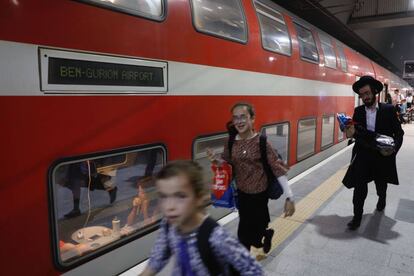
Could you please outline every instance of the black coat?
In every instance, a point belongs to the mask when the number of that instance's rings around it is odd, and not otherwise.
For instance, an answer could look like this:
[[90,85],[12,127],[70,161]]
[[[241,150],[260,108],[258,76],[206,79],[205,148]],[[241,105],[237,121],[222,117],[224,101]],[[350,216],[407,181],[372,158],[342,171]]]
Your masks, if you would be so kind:
[[[379,103],[379,108],[376,115],[375,132],[370,131],[366,129],[366,113],[364,105],[356,107],[354,111],[353,121],[356,123],[355,127],[356,131],[354,137],[356,141],[352,153],[352,161],[343,180],[343,184],[347,187],[352,189],[357,181],[366,183],[374,180],[399,185],[396,164],[396,155],[402,144],[404,132],[401,127],[401,123],[398,119],[395,108],[389,104]],[[375,148],[375,137],[377,133],[393,137],[396,145],[396,152],[389,156],[382,156]]]

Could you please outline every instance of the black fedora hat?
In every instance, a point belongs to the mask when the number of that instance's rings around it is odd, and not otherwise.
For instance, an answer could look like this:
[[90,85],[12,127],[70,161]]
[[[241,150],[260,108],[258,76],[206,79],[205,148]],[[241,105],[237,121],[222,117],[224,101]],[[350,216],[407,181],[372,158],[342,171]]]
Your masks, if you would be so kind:
[[383,89],[383,85],[382,83],[371,76],[362,76],[360,79],[353,84],[352,88],[355,93],[359,94],[359,89],[366,85],[372,85],[375,89],[377,91],[371,91],[375,94],[379,93]]

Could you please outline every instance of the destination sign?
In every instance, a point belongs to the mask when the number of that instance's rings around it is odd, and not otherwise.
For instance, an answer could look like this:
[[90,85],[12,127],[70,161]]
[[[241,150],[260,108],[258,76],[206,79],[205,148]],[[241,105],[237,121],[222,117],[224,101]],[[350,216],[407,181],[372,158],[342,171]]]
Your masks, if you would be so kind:
[[61,93],[163,93],[167,92],[167,62],[115,56],[52,49],[40,48],[39,50],[41,75],[41,90],[50,93],[56,92]]
[[135,65],[131,65],[111,63],[57,58],[51,57],[49,58],[48,79],[48,84],[66,84],[89,85],[110,85],[133,86],[147,86],[160,87],[164,86],[163,79],[163,69],[161,68]]

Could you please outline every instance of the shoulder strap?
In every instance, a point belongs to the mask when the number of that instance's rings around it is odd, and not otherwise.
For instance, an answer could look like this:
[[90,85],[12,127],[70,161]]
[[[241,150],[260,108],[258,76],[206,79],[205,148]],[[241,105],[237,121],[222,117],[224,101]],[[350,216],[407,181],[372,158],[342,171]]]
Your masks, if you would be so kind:
[[171,253],[171,249],[169,245],[168,235],[169,233],[169,225],[167,221],[166,223],[165,228],[164,232],[165,231],[166,238],[167,242],[167,250],[169,256]]
[[212,251],[209,241],[210,236],[212,232],[219,224],[211,218],[207,217],[202,224],[199,229],[197,235],[197,242],[198,250],[200,254],[202,261],[208,270],[210,275],[220,275],[222,271],[221,266],[217,261]]
[[270,182],[270,179],[274,178],[273,172],[272,171],[269,165],[267,157],[267,137],[263,135],[260,135],[260,145],[261,161],[265,172]]
[[230,161],[232,158],[232,149],[235,139],[235,135],[229,135],[228,145],[229,157]]

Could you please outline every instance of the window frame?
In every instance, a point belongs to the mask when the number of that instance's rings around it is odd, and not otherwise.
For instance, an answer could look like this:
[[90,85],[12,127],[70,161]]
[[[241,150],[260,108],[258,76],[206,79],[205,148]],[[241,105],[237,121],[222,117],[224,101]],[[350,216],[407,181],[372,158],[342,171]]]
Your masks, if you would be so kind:
[[[341,66],[341,71],[345,72],[346,74],[348,71],[348,62],[346,58],[346,56],[344,50],[345,47],[344,46],[337,43],[337,47],[339,59],[340,59]],[[346,63],[343,66],[343,59],[345,62]],[[343,58],[342,60],[342,56],[343,54]],[[345,65],[345,68],[344,70],[344,66]]]
[[[321,127],[321,151],[326,149],[334,145],[335,141],[334,137],[335,135],[335,115],[332,113],[327,113],[329,114],[325,114],[322,116]],[[323,124],[324,126],[323,119],[325,118],[329,118],[332,117],[333,119],[333,123],[332,138],[332,142],[326,145],[322,145],[323,139]]]
[[[334,47],[334,45],[332,42],[332,38],[327,35],[318,32],[319,39],[321,44],[321,48],[324,58],[324,66],[335,70],[338,68],[338,62],[336,54]],[[325,45],[327,45],[331,48],[334,55],[335,61],[335,65],[334,67],[330,66],[328,66],[326,61],[327,59],[325,53],[325,51],[323,47]],[[325,43],[325,39],[329,41],[329,44]]]
[[159,148],[163,152],[162,161],[164,167],[168,159],[168,150],[165,144],[161,143],[155,143],[151,144],[147,144],[107,150],[73,156],[60,158],[54,161],[48,168],[47,183],[48,200],[49,228],[51,233],[50,238],[54,266],[60,271],[66,271],[72,269],[114,250],[132,241],[140,238],[158,229],[159,225],[160,219],[142,229],[143,230],[103,246],[95,251],[68,262],[63,262],[60,255],[58,235],[59,230],[58,226],[57,211],[55,203],[54,172],[56,168],[63,163],[68,163],[76,161],[80,161],[113,155],[145,150]]
[[233,42],[236,42],[244,45],[248,45],[247,44],[249,40],[249,31],[247,19],[245,11],[242,3],[241,0],[236,0],[239,4],[243,17],[245,24],[246,39],[245,41],[225,36],[212,32],[198,29],[195,23],[194,8],[193,1],[195,0],[189,0],[191,13],[191,18],[193,27],[196,32],[214,37],[225,40]]
[[[276,122],[262,125],[260,129],[260,134],[263,134],[263,130],[266,128],[275,127],[279,125],[285,125],[285,123],[288,127],[287,145],[287,149],[286,154],[287,152],[287,158],[286,163],[289,164],[290,158],[290,148],[291,130],[291,126],[290,121],[278,121],[280,122]],[[276,148],[275,150],[277,150]],[[273,145],[272,146],[273,148]]]
[[167,5],[168,1],[166,0],[160,0],[161,2],[162,15],[160,17],[154,16],[150,16],[144,13],[137,11],[132,11],[126,8],[123,8],[115,5],[109,2],[105,2],[98,0],[74,0],[85,4],[101,8],[107,9],[112,11],[121,13],[146,19],[157,22],[161,22],[165,21],[168,12]]
[[[215,137],[217,138],[222,137],[227,138],[229,137],[228,132],[224,131],[223,132],[219,132],[207,134],[205,134],[195,137],[192,142],[192,148],[191,152],[192,160],[197,160],[195,154],[195,147],[197,142],[200,142],[200,140],[202,140],[201,142],[208,141],[214,139],[208,139],[211,138]],[[205,157],[200,157],[203,158]]]
[[[311,29],[296,21],[294,21],[295,29],[298,43],[299,49],[299,55],[301,60],[311,63],[319,65],[320,59],[318,47],[316,42],[315,37]],[[301,46],[300,45],[301,43],[299,38],[299,34],[297,30],[296,26],[298,26],[310,32],[313,39],[318,59],[317,60],[317,61],[307,58],[303,56],[300,50]]]
[[[299,162],[304,160],[316,154],[316,149],[317,125],[318,121],[316,116],[311,116],[307,117],[304,117],[298,120],[297,125],[297,134],[296,153],[296,161]],[[299,158],[298,154],[299,136],[299,126],[301,121],[306,120],[311,120],[311,119],[315,120],[315,127],[314,134],[315,132],[314,139],[314,146],[313,153],[308,154],[300,158]]]
[[[261,43],[262,48],[266,51],[290,57],[292,56],[292,41],[288,26],[287,26],[284,14],[275,8],[277,7],[271,7],[263,3],[258,0],[252,0],[254,6],[255,12],[259,26],[260,33]],[[262,24],[259,17],[259,13],[257,10],[256,6],[256,2],[260,5],[272,10],[275,12],[280,14],[283,19],[283,22],[280,22],[280,20],[269,17],[269,18],[285,25],[287,32],[289,40],[289,54],[271,49],[265,47],[263,43],[263,37]],[[261,15],[265,16],[264,14],[260,13]]]

